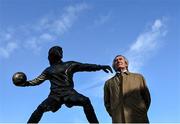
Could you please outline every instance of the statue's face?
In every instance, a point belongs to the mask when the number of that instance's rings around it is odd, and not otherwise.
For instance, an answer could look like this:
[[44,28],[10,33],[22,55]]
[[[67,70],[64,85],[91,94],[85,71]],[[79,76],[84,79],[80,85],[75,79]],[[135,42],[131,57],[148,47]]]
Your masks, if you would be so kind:
[[118,70],[127,69],[127,65],[128,66],[123,56],[120,56],[116,57],[115,61],[115,65],[117,69]]
[[[52,56],[53,57],[54,55],[55,58],[54,59],[57,57],[59,58],[62,58],[63,57],[63,53],[62,48],[58,46],[55,46],[51,48],[48,53],[48,56]],[[56,57],[55,57],[55,56],[56,56]]]
[[63,51],[60,51],[60,58],[63,58]]

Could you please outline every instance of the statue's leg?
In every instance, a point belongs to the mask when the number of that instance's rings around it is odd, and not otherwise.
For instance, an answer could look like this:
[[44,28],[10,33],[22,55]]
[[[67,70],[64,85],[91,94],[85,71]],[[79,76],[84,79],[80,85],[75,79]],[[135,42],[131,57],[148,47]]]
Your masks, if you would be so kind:
[[88,97],[82,96],[84,95],[77,93],[75,90],[74,93],[64,99],[64,103],[65,101],[66,106],[70,107],[74,105],[77,106],[83,106],[84,112],[86,116],[88,121],[91,123],[98,123],[98,120],[96,116],[95,112],[91,103]]
[[82,104],[83,106],[83,108],[87,118],[90,123],[98,123],[98,120],[95,113],[92,105],[88,97],[87,97],[83,98]]
[[27,123],[38,123],[42,117],[44,112],[45,112],[45,108],[43,106],[39,105],[37,108],[32,114]]
[[59,102],[54,99],[50,97],[49,97],[43,101],[32,114],[27,123],[38,123],[41,119],[44,113],[45,112],[49,111],[56,112],[61,106],[61,102]]

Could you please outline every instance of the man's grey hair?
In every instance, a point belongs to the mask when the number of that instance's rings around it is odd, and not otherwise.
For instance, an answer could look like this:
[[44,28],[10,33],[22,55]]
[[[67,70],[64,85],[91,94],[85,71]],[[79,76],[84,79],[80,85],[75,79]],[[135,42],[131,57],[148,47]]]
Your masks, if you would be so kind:
[[128,70],[129,61],[128,60],[125,56],[121,55],[117,55],[114,59],[112,65],[113,69],[117,72],[118,70],[115,64],[115,62],[116,58],[120,56],[123,57],[127,65],[127,68],[126,69]]

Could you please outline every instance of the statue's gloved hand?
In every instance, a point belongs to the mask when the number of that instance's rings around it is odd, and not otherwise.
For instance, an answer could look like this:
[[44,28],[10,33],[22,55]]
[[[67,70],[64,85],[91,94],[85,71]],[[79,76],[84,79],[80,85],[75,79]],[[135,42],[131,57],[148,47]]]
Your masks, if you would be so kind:
[[106,65],[102,65],[101,67],[104,72],[109,73],[109,72],[113,73],[112,68],[110,66]]

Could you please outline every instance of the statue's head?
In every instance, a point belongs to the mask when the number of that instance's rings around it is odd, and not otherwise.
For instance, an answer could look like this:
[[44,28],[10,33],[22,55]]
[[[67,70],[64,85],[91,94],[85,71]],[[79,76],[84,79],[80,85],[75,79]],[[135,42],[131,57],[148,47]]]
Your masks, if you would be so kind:
[[48,54],[48,58],[50,65],[51,65],[61,62],[61,60],[63,57],[63,51],[61,47],[59,46],[54,46],[50,48]]

